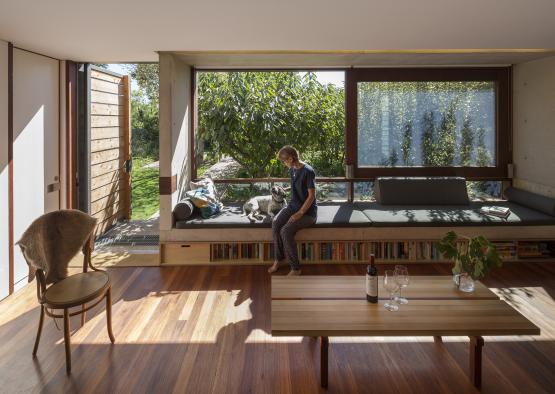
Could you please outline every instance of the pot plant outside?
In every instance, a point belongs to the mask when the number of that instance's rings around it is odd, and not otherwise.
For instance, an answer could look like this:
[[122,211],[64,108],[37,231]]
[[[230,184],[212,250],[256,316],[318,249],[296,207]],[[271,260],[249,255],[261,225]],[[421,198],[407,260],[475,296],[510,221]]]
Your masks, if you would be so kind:
[[493,244],[483,236],[471,237],[460,237],[454,232],[450,230],[438,244],[438,249],[445,258],[455,261],[452,271],[454,276],[453,279],[461,291],[470,292],[474,291],[474,281],[484,278],[488,274],[493,267],[502,267],[502,260]]

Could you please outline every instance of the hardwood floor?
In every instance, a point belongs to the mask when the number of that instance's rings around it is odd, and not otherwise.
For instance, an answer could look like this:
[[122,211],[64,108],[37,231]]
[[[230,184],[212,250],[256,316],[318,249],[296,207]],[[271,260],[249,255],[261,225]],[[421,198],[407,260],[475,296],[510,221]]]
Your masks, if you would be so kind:
[[[104,307],[97,307],[90,312],[85,326],[79,329],[79,318],[72,319],[72,375],[65,374],[63,334],[49,317],[45,322],[37,358],[31,356],[39,315],[34,283],[0,304],[0,392],[183,393],[307,393],[320,392],[319,375],[319,342],[306,338],[274,338],[270,337],[270,281],[265,266],[210,267],[116,268],[110,270],[113,286],[113,327],[116,343],[111,345],[107,334]],[[444,338],[443,343],[435,343],[432,337],[408,338],[332,338],[329,347],[330,393],[409,393],[476,392],[468,377],[468,338]],[[539,393],[555,391],[555,263],[511,263],[493,273],[485,282],[542,329],[542,335],[535,337],[485,337],[482,392],[487,393]],[[363,275],[365,266],[360,265],[333,266],[305,266],[303,274],[330,274]],[[450,265],[427,264],[409,266],[411,275],[449,274]]]

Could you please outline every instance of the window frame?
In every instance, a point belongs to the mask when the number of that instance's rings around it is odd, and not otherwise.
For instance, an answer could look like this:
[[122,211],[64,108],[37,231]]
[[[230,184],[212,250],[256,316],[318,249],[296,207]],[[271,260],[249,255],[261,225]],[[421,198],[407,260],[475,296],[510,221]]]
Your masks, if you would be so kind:
[[[512,161],[512,155],[511,88],[512,67],[466,67],[464,68],[353,68],[346,71],[345,78],[346,119],[346,164],[353,166],[354,178],[363,179],[374,179],[381,176],[459,176],[464,177],[468,180],[508,180],[508,166]],[[426,82],[428,81],[440,82],[459,81],[491,81],[495,83],[495,101],[496,163],[495,167],[363,167],[358,167],[358,93],[357,88],[359,82]]]

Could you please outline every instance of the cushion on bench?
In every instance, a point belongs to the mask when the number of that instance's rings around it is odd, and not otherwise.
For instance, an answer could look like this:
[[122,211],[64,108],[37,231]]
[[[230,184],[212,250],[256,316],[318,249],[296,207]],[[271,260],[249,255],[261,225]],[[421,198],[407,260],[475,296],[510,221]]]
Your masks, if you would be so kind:
[[549,215],[555,216],[555,199],[551,198],[527,191],[513,187],[509,187],[505,192],[505,196],[507,197],[507,200]]
[[[199,217],[186,221],[176,221],[176,228],[184,229],[185,228],[271,228],[271,221],[268,216],[262,221],[250,222],[247,217],[242,216],[242,204],[226,204],[223,213],[208,219],[203,219]],[[370,220],[352,203],[322,203],[318,205],[318,210],[317,223],[312,227],[366,227],[370,225]]]
[[374,195],[377,202],[386,205],[468,205],[469,201],[467,192],[465,179],[461,177],[385,177],[383,178],[377,178],[374,184]]
[[[555,225],[555,217],[537,211],[514,203],[503,201],[494,201],[490,202],[471,202],[468,207],[438,205],[425,207],[416,205],[396,206],[387,206],[377,203],[357,203],[358,207],[368,218],[374,227],[431,227],[454,226],[498,226],[517,225],[521,226],[534,225]],[[480,213],[481,206],[506,206],[512,211],[506,219]]]

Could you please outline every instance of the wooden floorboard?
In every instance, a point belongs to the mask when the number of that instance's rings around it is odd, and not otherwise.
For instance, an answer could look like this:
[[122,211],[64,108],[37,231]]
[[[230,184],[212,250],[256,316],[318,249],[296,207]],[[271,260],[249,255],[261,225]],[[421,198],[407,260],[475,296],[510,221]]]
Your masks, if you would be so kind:
[[[66,376],[62,333],[49,317],[45,322],[37,359],[31,356],[39,315],[34,283],[0,303],[0,392],[167,393],[321,393],[319,382],[319,342],[314,339],[294,337],[273,338],[270,334],[270,277],[262,266],[190,267],[113,268],[109,270],[113,285],[113,329],[117,342],[111,346],[107,333],[104,307],[95,307],[88,315],[88,322],[80,329],[78,317],[72,319],[72,375]],[[468,377],[468,338],[444,338],[444,343],[435,343],[431,337],[404,338],[331,338],[329,350],[329,393],[476,393]],[[555,263],[509,263],[492,273],[485,283],[541,328],[542,336],[502,337],[485,337],[482,393],[549,393],[555,389]],[[360,265],[330,266],[316,265],[303,268],[303,275],[363,275],[365,266]],[[449,264],[410,265],[410,273],[414,275],[449,274]]]

